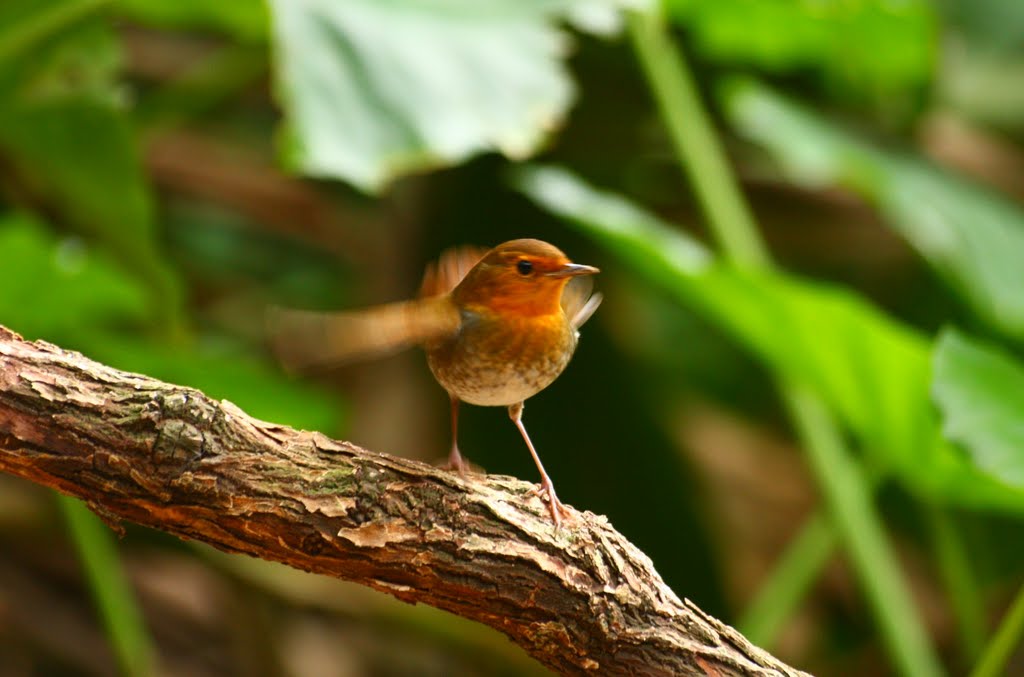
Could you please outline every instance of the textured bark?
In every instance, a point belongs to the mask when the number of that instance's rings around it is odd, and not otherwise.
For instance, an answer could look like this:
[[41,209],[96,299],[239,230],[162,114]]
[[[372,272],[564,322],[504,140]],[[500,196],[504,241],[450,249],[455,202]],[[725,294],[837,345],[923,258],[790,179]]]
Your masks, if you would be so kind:
[[406,601],[429,604],[500,629],[545,665],[562,674],[623,675],[803,675],[750,644],[741,634],[676,596],[661,580],[647,557],[612,528],[604,517],[574,511],[558,531],[529,483],[502,476],[461,476],[421,463],[371,452],[313,433],[255,420],[227,401],[214,401],[197,391],[111,368],[43,342],[28,342],[0,326],[0,469],[81,498],[112,524],[121,518],[216,546],[367,585]]

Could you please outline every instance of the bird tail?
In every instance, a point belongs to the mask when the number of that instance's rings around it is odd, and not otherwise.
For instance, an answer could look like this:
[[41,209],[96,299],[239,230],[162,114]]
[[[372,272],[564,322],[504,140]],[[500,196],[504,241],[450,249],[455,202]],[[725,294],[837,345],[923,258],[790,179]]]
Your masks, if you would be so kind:
[[268,332],[274,351],[284,366],[291,371],[303,371],[315,367],[334,366],[354,361],[384,356],[414,345],[454,335],[459,330],[460,318],[458,311],[448,296],[436,296],[374,307],[363,310],[332,313],[276,308],[269,309],[267,319]]

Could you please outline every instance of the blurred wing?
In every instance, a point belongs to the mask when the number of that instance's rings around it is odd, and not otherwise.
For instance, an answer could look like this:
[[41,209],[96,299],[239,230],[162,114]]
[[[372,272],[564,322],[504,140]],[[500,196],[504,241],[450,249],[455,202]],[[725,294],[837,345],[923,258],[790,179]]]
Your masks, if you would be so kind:
[[578,330],[590,317],[596,310],[604,297],[599,293],[593,293],[594,282],[592,276],[578,276],[570,279],[565,288],[561,300],[561,305],[573,328]]
[[437,262],[429,264],[426,269],[419,293],[420,298],[445,294],[453,290],[473,267],[484,257],[488,250],[473,246],[462,246],[443,251]]
[[417,344],[454,335],[459,331],[461,320],[460,315],[448,296],[431,298],[390,304],[353,312],[328,313],[272,308],[267,316],[268,330],[275,353],[288,370],[299,371],[318,366],[333,366],[353,361],[383,356]]

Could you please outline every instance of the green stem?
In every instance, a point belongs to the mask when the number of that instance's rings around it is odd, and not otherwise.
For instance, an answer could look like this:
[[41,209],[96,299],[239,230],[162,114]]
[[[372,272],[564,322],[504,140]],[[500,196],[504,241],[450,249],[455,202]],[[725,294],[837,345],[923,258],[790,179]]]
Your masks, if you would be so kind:
[[[780,389],[843,542],[851,558],[892,657],[905,674],[927,676],[941,674],[940,666],[904,583],[896,559],[885,538],[881,520],[872,503],[870,486],[859,467],[853,460],[831,415],[813,394],[795,384],[783,382]],[[632,15],[629,34],[674,143],[681,164],[690,179],[724,254],[739,266],[769,266],[771,261],[724,155],[685,62],[669,36],[659,10]]]
[[748,606],[736,627],[751,641],[758,646],[769,648],[775,640],[787,619],[821,572],[835,548],[836,540],[833,527],[824,515],[819,513],[812,516],[804,526],[800,533],[789,545],[768,579],[760,585],[757,595]]
[[58,494],[58,500],[88,579],[93,596],[123,673],[131,677],[146,677],[153,674],[152,651],[149,638],[131,588],[122,570],[111,531],[77,499]]
[[1014,650],[1021,643],[1021,637],[1024,632],[1024,586],[1022,586],[996,632],[985,649],[980,660],[971,673],[971,677],[998,677],[1005,674],[1005,667]]
[[[746,609],[738,626],[745,636],[756,644],[768,648],[775,640],[784,622],[796,607],[823,570],[838,543],[834,526],[828,516],[822,512],[817,512],[809,517],[801,531],[790,543],[771,573],[761,585],[758,593]],[[880,474],[868,468],[868,478],[872,494],[881,478]]]
[[925,516],[928,523],[940,573],[957,620],[962,648],[968,664],[976,660],[981,653],[984,636],[984,612],[978,587],[972,574],[970,562],[961,540],[948,514],[939,506],[927,506]]
[[38,10],[32,11],[27,17],[15,22],[6,30],[0,33],[0,62],[4,62],[30,50],[37,43],[75,23],[113,1],[111,0],[74,0],[69,2],[53,3]]
[[634,15],[630,25],[633,46],[639,57],[659,106],[681,164],[693,187],[724,255],[741,266],[762,266],[770,263],[770,257],[757,231],[754,219],[733,177],[725,156],[703,106],[694,81],[685,61],[672,42],[657,11]]
[[888,651],[904,675],[942,675],[942,670],[902,577],[897,560],[886,540],[882,523],[871,501],[870,482],[845,448],[841,435],[825,406],[810,391],[792,384],[783,384],[783,396],[804,442],[808,457],[840,535],[852,561],[860,582],[866,593]]

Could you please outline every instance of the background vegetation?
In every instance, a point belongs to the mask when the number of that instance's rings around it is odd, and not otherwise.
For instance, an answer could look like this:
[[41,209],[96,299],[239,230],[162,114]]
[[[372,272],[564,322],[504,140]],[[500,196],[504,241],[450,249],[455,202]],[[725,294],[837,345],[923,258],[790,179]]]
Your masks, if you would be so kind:
[[[446,246],[532,236],[552,241],[580,262],[599,265],[606,302],[590,325],[570,370],[529,405],[525,419],[565,502],[604,515],[649,555],[674,589],[797,666],[822,674],[1024,674],[1015,652],[1024,621],[1024,528],[1024,4],[999,0],[669,0],[663,4],[607,0],[232,0],[6,0],[0,7],[0,323],[111,364],[202,389],[264,418],[346,437],[371,449],[431,460],[446,454],[447,401],[416,353],[296,381],[283,375],[266,351],[261,319],[268,304],[340,309],[413,294],[423,265]],[[79,504],[10,478],[0,478],[0,674],[13,674],[520,675],[540,670],[503,638],[434,610],[407,607],[374,593],[132,528],[120,543]],[[487,470],[534,479],[533,464],[503,412],[472,408],[465,413],[462,450]]]

